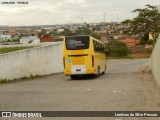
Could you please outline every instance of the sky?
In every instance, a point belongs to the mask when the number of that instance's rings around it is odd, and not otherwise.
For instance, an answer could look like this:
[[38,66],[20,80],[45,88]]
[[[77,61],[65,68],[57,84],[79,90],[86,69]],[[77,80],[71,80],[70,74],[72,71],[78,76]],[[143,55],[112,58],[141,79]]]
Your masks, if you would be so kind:
[[[160,0],[0,0],[0,25],[19,26],[21,26],[26,25],[24,26],[33,25],[52,25],[59,24],[80,23],[85,23],[83,22],[92,23],[104,22],[109,22],[113,21],[120,22],[126,19],[131,19],[136,16],[136,14],[131,12],[135,9],[140,8],[144,8],[146,4],[155,5],[160,5]],[[29,3],[27,4],[17,4],[17,1],[25,1]],[[15,4],[2,4],[5,2],[15,2]]]

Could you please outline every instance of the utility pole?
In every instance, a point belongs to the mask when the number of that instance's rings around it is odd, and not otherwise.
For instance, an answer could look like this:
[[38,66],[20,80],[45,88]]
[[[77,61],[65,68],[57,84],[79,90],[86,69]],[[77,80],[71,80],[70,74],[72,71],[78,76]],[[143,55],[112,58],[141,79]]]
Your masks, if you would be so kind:
[[83,21],[83,20],[81,17],[81,25]]
[[117,34],[118,32],[118,11],[117,13]]

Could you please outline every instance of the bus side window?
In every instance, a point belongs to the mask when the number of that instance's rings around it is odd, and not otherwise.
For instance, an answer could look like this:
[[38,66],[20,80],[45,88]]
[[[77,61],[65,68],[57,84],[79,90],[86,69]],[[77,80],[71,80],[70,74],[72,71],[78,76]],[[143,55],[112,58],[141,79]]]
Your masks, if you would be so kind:
[[104,53],[104,46],[101,44],[95,41],[93,41],[94,49],[96,52]]
[[102,50],[103,54],[105,51],[105,47],[103,45]]
[[99,44],[99,52],[101,52],[101,44]]
[[100,43],[100,53],[102,50],[102,45]]
[[95,50],[96,51],[98,51],[98,43],[96,41]]
[[101,51],[103,54],[104,50],[104,46],[102,44],[101,48],[102,46]]
[[93,43],[94,51],[96,48],[96,42],[94,40]]
[[99,52],[103,51],[102,50],[102,46],[103,45],[99,44]]
[[99,52],[99,43],[97,43],[97,52]]
[[96,49],[96,42],[93,42],[94,47],[93,45],[95,51]]

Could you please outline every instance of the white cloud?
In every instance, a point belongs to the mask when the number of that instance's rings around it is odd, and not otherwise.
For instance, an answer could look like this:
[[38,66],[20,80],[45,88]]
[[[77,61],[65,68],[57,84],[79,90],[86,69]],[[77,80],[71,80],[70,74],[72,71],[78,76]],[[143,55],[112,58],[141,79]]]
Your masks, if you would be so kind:
[[137,8],[141,7],[145,7],[146,4],[157,5],[160,3],[159,0],[44,0],[25,0],[29,2],[29,4],[27,5],[5,5],[1,4],[1,3],[4,0],[0,0],[0,20],[0,25],[28,25],[49,24],[53,24],[70,23],[74,23],[81,22],[81,20],[84,22],[102,22],[104,18],[104,12],[106,15],[106,21],[117,21],[117,14],[118,16],[118,21],[121,21],[130,18],[134,17],[134,15],[131,11]]
[[86,0],[65,0],[65,3],[68,3],[71,4],[69,3],[74,4],[78,4],[76,3],[81,4],[82,4],[86,2]]

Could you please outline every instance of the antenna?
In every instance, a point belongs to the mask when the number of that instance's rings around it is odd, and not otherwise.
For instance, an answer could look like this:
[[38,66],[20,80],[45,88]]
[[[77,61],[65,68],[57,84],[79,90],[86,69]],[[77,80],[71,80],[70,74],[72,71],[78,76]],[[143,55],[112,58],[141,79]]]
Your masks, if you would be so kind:
[[83,24],[83,18],[81,18],[81,24]]
[[118,11],[117,13],[117,24],[118,22]]
[[104,24],[105,22],[105,12],[104,14]]
[[117,13],[117,31],[118,29],[118,11]]

